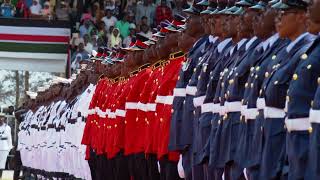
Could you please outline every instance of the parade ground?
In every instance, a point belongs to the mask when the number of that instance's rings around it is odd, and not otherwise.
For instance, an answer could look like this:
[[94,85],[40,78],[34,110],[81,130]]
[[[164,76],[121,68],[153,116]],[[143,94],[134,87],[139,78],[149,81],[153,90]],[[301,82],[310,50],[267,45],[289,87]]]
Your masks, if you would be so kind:
[[2,180],[12,180],[13,178],[13,171],[11,170],[5,170],[7,171],[3,171],[3,175],[1,179]]

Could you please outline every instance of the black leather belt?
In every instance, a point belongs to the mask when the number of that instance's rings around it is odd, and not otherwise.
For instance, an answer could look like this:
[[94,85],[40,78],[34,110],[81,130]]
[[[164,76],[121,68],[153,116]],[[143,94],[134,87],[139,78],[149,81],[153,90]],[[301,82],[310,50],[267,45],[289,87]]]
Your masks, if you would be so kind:
[[9,138],[6,137],[2,137],[4,138],[0,138],[0,140],[7,140]]
[[48,129],[52,129],[55,128],[54,124],[48,124]]
[[46,128],[47,127],[43,126],[42,125],[41,130],[46,130]]
[[31,128],[38,129],[38,126],[36,125],[31,125]]
[[70,119],[69,118],[68,123],[73,124],[74,124],[78,121],[75,119]]

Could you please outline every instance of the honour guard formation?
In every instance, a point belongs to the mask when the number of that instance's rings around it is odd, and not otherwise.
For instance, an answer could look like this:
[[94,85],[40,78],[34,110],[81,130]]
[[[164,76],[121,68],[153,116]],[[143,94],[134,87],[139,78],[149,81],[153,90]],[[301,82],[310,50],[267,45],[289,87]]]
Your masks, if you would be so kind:
[[320,0],[266,0],[256,1],[248,0],[232,1],[221,0],[215,1],[201,0],[192,4],[189,8],[184,10],[186,16],[176,14],[172,21],[163,21],[150,39],[140,33],[128,48],[110,49],[101,46],[87,61],[83,61],[79,70],[69,79],[57,78],[50,82],[50,86],[39,87],[37,92],[27,92],[28,97],[23,106],[28,110],[20,127],[18,149],[20,150],[24,173],[35,179],[135,180],[176,180],[180,179],[193,180],[270,180],[278,179],[299,180],[320,180],[320,37]]

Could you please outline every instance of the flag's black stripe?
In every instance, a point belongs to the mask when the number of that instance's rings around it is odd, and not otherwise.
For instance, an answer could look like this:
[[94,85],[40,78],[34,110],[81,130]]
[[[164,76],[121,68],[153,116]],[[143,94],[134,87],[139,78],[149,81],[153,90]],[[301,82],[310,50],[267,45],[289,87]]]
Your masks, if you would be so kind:
[[71,26],[70,22],[68,21],[50,21],[44,20],[26,19],[7,18],[0,18],[0,25],[3,26],[9,26],[28,27],[38,27],[57,28],[70,28]]

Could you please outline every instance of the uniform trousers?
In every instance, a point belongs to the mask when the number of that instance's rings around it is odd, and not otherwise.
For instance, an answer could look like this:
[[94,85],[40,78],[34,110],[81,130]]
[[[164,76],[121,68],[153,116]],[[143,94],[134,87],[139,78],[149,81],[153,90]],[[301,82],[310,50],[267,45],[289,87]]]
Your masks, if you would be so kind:
[[123,155],[123,152],[119,152],[116,156],[114,162],[115,162],[114,175],[115,180],[125,180],[130,179],[129,169],[128,162],[128,157]]
[[14,160],[15,164],[14,167],[15,165],[13,180],[18,180],[19,174],[20,176],[20,172],[22,169],[22,164],[21,160],[20,151],[16,150],[15,153]]
[[151,180],[159,180],[160,178],[160,174],[158,166],[158,162],[157,155],[153,154],[148,154],[147,157],[147,161],[148,175],[148,179]]
[[179,176],[177,167],[178,163],[178,162],[168,160],[167,156],[166,158],[165,156],[163,159],[159,161],[160,165],[160,180],[177,180],[182,179]]
[[204,179],[204,172],[203,165],[194,165],[193,158],[194,160],[194,155],[191,147],[188,147],[182,154],[182,164],[184,171],[185,175],[185,179],[188,180]]
[[283,168],[285,167],[286,149],[286,130],[284,129],[285,121],[284,123],[284,118],[266,118],[264,122],[264,127],[263,131],[264,135],[264,142],[261,163],[261,169],[260,178],[261,180],[265,179],[267,180],[277,178],[281,179]]
[[138,154],[133,154],[128,156],[128,158],[129,164],[128,162],[129,167],[129,171],[130,175],[133,179],[134,180],[147,180],[148,178],[148,173],[147,161],[144,153],[136,153]]
[[309,157],[308,165],[308,169],[310,169],[308,176],[307,175],[306,179],[320,179],[320,148],[319,144],[320,140],[320,124],[316,123],[313,123],[311,124],[312,128],[312,133],[310,134]]
[[97,169],[97,157],[95,152],[90,148],[90,160],[89,158],[88,163],[90,168],[92,180],[96,180],[98,178],[96,177],[97,171],[96,173]]
[[287,133],[287,149],[286,147],[288,157],[289,165],[289,171],[288,178],[291,180],[296,180],[305,179],[306,175],[310,174],[309,173],[309,169],[307,167],[308,160],[309,140],[309,132],[307,131],[294,131]]
[[7,157],[9,154],[9,150],[0,150],[0,168],[1,170],[5,169],[6,161],[7,161]]
[[253,136],[252,144],[250,149],[249,150],[249,162],[247,170],[247,174],[249,179],[259,179],[261,164],[261,158],[263,147],[264,142],[263,133],[264,117],[263,110],[259,110],[259,114],[256,119],[255,122]]

